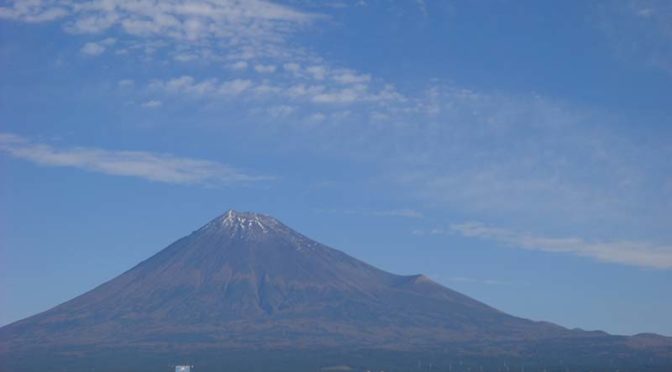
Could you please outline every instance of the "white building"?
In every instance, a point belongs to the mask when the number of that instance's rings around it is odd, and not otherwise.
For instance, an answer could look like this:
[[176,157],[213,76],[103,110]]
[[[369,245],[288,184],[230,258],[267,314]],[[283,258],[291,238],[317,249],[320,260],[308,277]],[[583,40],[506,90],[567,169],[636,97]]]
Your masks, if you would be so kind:
[[193,366],[181,365],[177,365],[179,366],[175,366],[175,372],[191,372],[191,370]]

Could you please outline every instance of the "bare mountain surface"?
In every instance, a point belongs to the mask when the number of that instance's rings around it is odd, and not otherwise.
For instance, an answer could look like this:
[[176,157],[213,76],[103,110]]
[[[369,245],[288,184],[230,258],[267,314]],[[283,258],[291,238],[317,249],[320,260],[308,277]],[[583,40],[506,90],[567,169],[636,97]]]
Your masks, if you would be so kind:
[[49,310],[0,329],[0,357],[59,350],[86,357],[91,350],[141,350],[145,353],[162,352],[196,353],[223,350],[314,350],[371,349],[409,352],[424,351],[452,353],[459,349],[468,354],[495,356],[549,355],[579,345],[588,345],[601,353],[638,358],[672,358],[672,343],[669,338],[653,335],[629,337],[610,336],[605,333],[570,330],[545,322],[536,322],[511,316],[436,283],[423,275],[403,276],[388,273],[303,236],[270,216],[229,211],[119,276],[82,295]]

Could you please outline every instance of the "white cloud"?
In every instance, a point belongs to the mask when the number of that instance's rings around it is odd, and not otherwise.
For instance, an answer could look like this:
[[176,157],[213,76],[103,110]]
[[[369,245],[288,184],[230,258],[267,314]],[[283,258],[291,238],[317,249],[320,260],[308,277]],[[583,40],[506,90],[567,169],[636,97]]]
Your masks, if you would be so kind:
[[254,85],[250,80],[240,79],[234,79],[232,80],[226,81],[219,85],[218,92],[227,95],[238,95],[250,89]]
[[69,14],[69,10],[67,7],[51,2],[36,0],[27,0],[23,1],[13,1],[11,7],[0,7],[0,19],[7,19],[35,23],[51,21],[65,17]]
[[250,175],[228,165],[212,161],[178,157],[172,155],[140,151],[114,151],[95,148],[84,148],[80,147],[66,148],[57,148],[47,144],[31,142],[21,136],[5,133],[0,133],[0,151],[8,154],[13,157],[23,159],[43,166],[70,167],[111,175],[137,177],[153,181],[177,184],[189,184],[213,186],[244,184],[252,182],[271,180],[269,177]]
[[301,67],[298,63],[292,62],[288,63],[283,64],[283,68],[287,71],[294,73],[297,73],[301,71]]
[[490,279],[482,279],[467,277],[450,277],[446,280],[453,282],[472,283],[488,285],[513,285],[517,283],[505,281]]
[[345,84],[358,84],[367,83],[371,80],[371,76],[367,74],[358,74],[352,71],[347,70],[342,72],[338,73],[334,76],[334,80],[340,83]]
[[158,108],[162,106],[162,102],[158,100],[150,100],[145,102],[141,105],[142,107],[151,109]]
[[325,79],[328,73],[328,68],[327,70],[326,66],[314,65],[315,66],[310,66],[305,69],[306,72],[311,75],[314,79],[318,80],[322,80]]
[[401,209],[382,209],[378,210],[372,209],[351,209],[340,211],[343,213],[349,214],[369,216],[380,217],[399,217],[403,218],[420,219],[425,217],[421,212],[413,209],[403,208]]
[[150,90],[166,93],[175,94],[183,94],[199,96],[226,96],[239,95],[253,88],[253,82],[249,80],[239,79],[226,80],[221,82],[215,78],[198,81],[190,76],[187,75],[163,81],[159,80],[152,81],[149,86]]
[[186,62],[193,61],[197,59],[198,59],[198,55],[194,54],[186,53],[180,53],[173,56],[173,59],[179,62]]
[[254,67],[254,68],[256,72],[261,73],[267,74],[268,73],[272,73],[276,71],[276,66],[274,65],[265,65],[259,64]]
[[80,51],[83,54],[91,56],[97,56],[105,52],[107,48],[113,46],[116,42],[116,38],[108,38],[95,42],[88,42],[84,44]]
[[418,8],[422,14],[426,17],[428,16],[427,4],[426,3],[424,0],[416,0],[416,5],[417,3]]
[[330,91],[318,94],[310,98],[313,102],[320,103],[349,103],[353,102],[367,98],[366,92],[366,88],[363,86],[357,86],[357,87],[335,90]]
[[428,232],[434,234],[457,233],[466,237],[478,238],[492,240],[512,247],[533,250],[558,253],[566,253],[591,258],[604,262],[663,269],[672,269],[672,246],[656,245],[646,242],[624,241],[610,241],[606,242],[590,241],[575,237],[563,238],[541,236],[523,232],[519,232],[502,228],[492,227],[479,223],[464,223],[451,225],[448,231],[439,229]]
[[238,61],[236,62],[231,64],[230,67],[231,69],[236,70],[243,70],[247,69],[248,65],[249,64],[245,61]]
[[311,114],[307,119],[308,122],[316,123],[320,123],[325,121],[327,119],[327,115],[321,112],[316,112],[318,113]]
[[171,79],[164,81],[157,80],[150,83],[150,89],[157,90],[162,90],[171,93],[182,93],[196,95],[212,94],[218,92],[219,84],[217,79],[209,79],[197,82],[193,77],[186,75],[180,77]]
[[[323,105],[386,104],[402,97],[393,87],[373,82],[371,75],[348,69],[335,67],[309,52],[288,41],[291,36],[321,16],[263,0],[238,1],[234,0],[167,0],[159,2],[152,0],[88,0],[80,2],[65,0],[28,0],[30,7],[14,3],[0,8],[15,19],[27,21],[29,14],[35,16],[56,8],[66,11],[61,20],[65,30],[73,34],[98,35],[112,35],[116,37],[85,43],[80,52],[91,57],[107,53],[120,38],[115,53],[124,55],[141,54],[150,59],[157,58],[160,51],[168,51],[168,58],[181,62],[205,61],[222,63],[234,75],[237,71],[242,76],[215,77],[200,79],[189,76],[170,77],[151,82],[151,88],[174,94],[183,94],[203,96],[242,96],[251,99],[264,100],[277,99],[273,106],[293,106],[300,102]],[[250,80],[250,76],[242,75],[249,68],[261,75]],[[314,119],[322,116],[309,113]]]
[[118,82],[118,86],[121,87],[125,88],[126,87],[130,87],[134,86],[135,82],[131,79],[123,79],[119,81]]
[[371,211],[371,215],[377,216],[392,217],[397,217],[412,218],[416,219],[424,217],[422,213],[418,211],[411,209],[393,209],[391,210],[377,210]]
[[117,41],[116,38],[109,37],[100,41],[99,43],[106,46],[111,46],[115,44],[116,44]]
[[94,42],[87,42],[80,50],[81,53],[86,55],[93,56],[97,56],[101,54],[106,50],[105,46],[102,45]]
[[649,8],[645,8],[641,9],[637,9],[635,13],[636,13],[637,16],[644,17],[644,18],[649,17],[655,14],[655,12],[653,9]]
[[[326,105],[360,104],[371,105],[379,105],[394,102],[402,102],[406,99],[391,86],[387,85],[377,91],[370,91],[369,86],[362,84],[356,84],[345,86],[330,87],[329,85],[297,84],[291,79],[286,80],[278,79],[272,82],[265,80],[235,79],[221,81],[215,78],[210,78],[199,81],[191,76],[186,75],[180,77],[164,80],[154,80],[149,85],[150,90],[163,92],[171,94],[186,94],[214,98],[226,95],[235,95],[248,94],[249,98],[266,100],[272,97],[278,101],[276,105],[287,105],[295,101],[299,102]],[[262,70],[270,72],[265,65]]]
[[280,105],[276,106],[273,106],[268,108],[266,111],[267,114],[274,118],[285,118],[289,116],[296,111],[296,108],[292,106],[286,105]]

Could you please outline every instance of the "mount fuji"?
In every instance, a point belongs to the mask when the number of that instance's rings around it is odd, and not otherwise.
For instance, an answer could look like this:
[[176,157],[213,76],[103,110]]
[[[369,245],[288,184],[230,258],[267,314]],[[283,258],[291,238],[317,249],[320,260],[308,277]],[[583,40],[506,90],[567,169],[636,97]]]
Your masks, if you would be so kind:
[[662,370],[672,367],[672,339],[656,335],[614,336],[598,331],[571,330],[551,323],[533,321],[513,316],[443,286],[422,275],[403,276],[391,274],[310,239],[269,216],[230,210],[119,276],[86,293],[49,310],[0,328],[0,371],[62,370],[73,371],[167,371],[170,364],[184,362],[195,365],[198,370],[292,371],[301,370],[365,370],[371,368],[390,370],[464,370],[481,367],[492,371],[522,365],[553,369]]

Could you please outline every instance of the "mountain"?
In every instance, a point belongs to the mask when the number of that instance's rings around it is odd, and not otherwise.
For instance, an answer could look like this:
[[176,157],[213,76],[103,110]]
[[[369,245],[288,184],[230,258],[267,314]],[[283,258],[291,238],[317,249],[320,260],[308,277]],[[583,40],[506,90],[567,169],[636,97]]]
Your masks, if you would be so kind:
[[396,367],[424,360],[433,368],[459,362],[461,367],[526,362],[541,366],[588,365],[599,367],[629,366],[663,370],[672,365],[672,339],[654,335],[627,337],[567,329],[547,322],[536,322],[509,315],[436,283],[422,275],[402,276],[386,272],[305,237],[270,216],[229,211],[121,275],[80,296],[47,311],[0,328],[0,371],[55,369],[60,365],[65,370],[133,370],[167,370],[168,360],[182,358],[213,370],[243,362],[241,370],[294,370],[323,368],[331,363],[337,368]]

